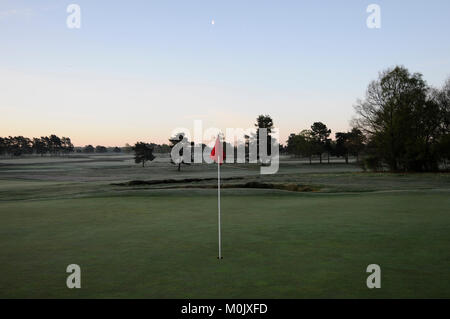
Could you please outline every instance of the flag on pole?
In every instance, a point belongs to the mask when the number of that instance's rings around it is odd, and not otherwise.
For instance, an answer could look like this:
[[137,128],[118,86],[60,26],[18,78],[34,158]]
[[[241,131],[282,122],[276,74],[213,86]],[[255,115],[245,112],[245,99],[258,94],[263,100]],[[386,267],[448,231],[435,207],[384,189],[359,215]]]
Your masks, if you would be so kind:
[[221,164],[223,163],[224,156],[223,155],[223,148],[219,135],[216,140],[215,145],[212,150],[210,156],[211,159],[215,162]]
[[220,140],[220,135],[218,135],[216,140],[215,145],[211,152],[210,157],[213,161],[217,163],[218,171],[218,188],[217,186],[218,192],[218,258],[219,260],[223,258],[222,256],[221,249],[221,217],[220,194],[220,165],[222,165],[224,156],[223,155],[223,148],[222,144]]

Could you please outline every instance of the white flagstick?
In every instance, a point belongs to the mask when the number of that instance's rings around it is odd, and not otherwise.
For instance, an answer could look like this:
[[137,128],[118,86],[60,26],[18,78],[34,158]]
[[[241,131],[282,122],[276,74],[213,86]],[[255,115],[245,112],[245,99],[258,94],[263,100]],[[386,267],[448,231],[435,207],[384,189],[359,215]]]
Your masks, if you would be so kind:
[[218,158],[217,164],[218,162],[218,248],[219,254],[218,258],[221,259],[222,259],[221,252],[221,219],[220,190],[220,162],[221,150],[220,137],[218,137],[219,141],[219,146],[217,160]]

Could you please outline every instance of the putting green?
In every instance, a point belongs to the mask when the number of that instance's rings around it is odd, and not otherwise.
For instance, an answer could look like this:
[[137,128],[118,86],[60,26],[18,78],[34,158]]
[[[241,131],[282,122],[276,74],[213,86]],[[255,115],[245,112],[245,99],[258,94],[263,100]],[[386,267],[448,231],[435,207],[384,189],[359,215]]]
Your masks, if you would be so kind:
[[[338,297],[387,298],[450,297],[450,198],[447,191],[424,191],[347,194],[303,194],[278,191],[225,189],[222,197],[223,261],[217,261],[217,218],[215,190],[186,191],[182,190],[143,191],[100,197],[0,202],[0,297],[104,298],[108,297],[145,298],[330,298]],[[81,268],[81,289],[67,289],[65,268],[70,264],[78,264]],[[366,288],[366,266],[378,263],[381,267],[381,289]]]

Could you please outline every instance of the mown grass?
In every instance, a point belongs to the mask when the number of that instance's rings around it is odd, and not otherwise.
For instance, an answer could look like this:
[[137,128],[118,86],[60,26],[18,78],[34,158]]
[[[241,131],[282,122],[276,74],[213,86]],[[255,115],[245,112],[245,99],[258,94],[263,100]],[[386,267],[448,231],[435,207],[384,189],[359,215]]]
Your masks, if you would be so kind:
[[[0,166],[0,298],[34,297],[79,298],[316,298],[450,298],[450,174],[411,174],[363,173],[355,166],[336,163],[331,165],[309,165],[291,161],[281,164],[279,174],[261,177],[257,166],[227,165],[222,166],[223,186],[222,194],[223,260],[217,261],[217,207],[215,185],[216,167],[209,165],[192,165],[179,172],[163,159],[144,168],[134,165],[125,156],[111,157],[106,162],[95,156],[82,163],[61,160],[57,164],[40,163],[37,159]],[[66,288],[66,266],[73,263],[80,264],[82,271],[82,287],[79,291]],[[366,266],[373,263],[380,264],[382,271],[382,289],[370,290],[366,287]],[[120,186],[115,184],[129,185],[132,180],[149,181],[141,185]]]
[[[448,193],[437,192],[330,195],[326,194],[307,194],[262,190],[227,190],[223,198],[223,261],[217,261],[216,200],[213,189],[187,193],[183,190],[143,191],[120,196],[32,201],[1,202],[0,249],[3,258],[0,267],[0,297],[36,297],[79,298],[83,297],[172,298],[414,298],[450,298],[450,201]],[[67,264],[78,263],[82,270],[82,290],[69,290],[65,285]],[[382,289],[367,290],[365,268],[374,262],[382,267]]]

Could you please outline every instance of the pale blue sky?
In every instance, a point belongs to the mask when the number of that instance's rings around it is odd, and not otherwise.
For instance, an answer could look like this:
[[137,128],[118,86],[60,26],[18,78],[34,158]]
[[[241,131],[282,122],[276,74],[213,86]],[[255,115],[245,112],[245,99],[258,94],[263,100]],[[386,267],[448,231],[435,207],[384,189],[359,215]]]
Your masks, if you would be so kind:
[[[71,136],[77,145],[92,144],[120,145],[138,140],[164,142],[174,127],[192,127],[194,118],[204,120],[205,126],[230,127],[250,127],[259,113],[272,115],[284,141],[290,133],[309,127],[314,121],[324,121],[334,132],[348,129],[356,99],[362,97],[369,82],[377,77],[379,71],[398,63],[422,73],[429,84],[439,86],[450,74],[450,0],[343,1],[244,1],[166,1],[85,1],[42,1],[0,0],[0,106],[8,121],[2,120],[0,135],[16,135],[39,136],[53,133]],[[67,29],[66,24],[66,8],[71,2],[81,6],[81,29]],[[368,29],[366,7],[373,2],[381,6],[381,29]]]

